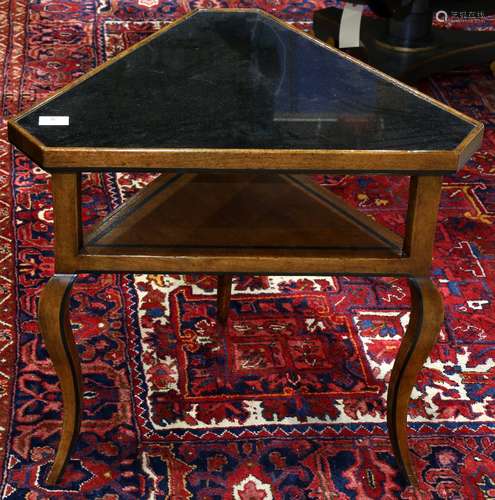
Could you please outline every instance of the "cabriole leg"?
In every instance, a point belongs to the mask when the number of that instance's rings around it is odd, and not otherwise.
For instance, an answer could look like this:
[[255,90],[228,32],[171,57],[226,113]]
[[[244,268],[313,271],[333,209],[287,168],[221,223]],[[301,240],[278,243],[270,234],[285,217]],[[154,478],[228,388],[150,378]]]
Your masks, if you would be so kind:
[[58,481],[69,458],[73,446],[79,432],[82,402],[82,389],[80,363],[69,321],[69,300],[70,292],[75,275],[67,275],[59,274],[53,276],[42,291],[39,304],[39,318],[40,330],[48,352],[60,381],[63,399],[63,421],[62,432],[55,459],[47,479],[47,484],[53,484]]
[[414,278],[409,280],[411,292],[412,305],[410,321],[403,339],[392,371],[388,393],[387,418],[389,433],[395,455],[407,478],[413,486],[418,486],[418,480],[412,462],[407,439],[407,414],[411,393],[421,369],[437,340],[443,320],[443,303],[440,295],[429,278]]

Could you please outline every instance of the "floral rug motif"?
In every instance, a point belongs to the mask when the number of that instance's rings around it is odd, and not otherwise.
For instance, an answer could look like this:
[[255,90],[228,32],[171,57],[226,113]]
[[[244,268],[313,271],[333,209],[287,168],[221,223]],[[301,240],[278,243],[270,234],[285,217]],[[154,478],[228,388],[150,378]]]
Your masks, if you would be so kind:
[[[179,428],[223,429],[229,427],[305,422],[322,423],[333,421],[339,412],[334,401],[345,397],[351,407],[363,399],[375,400],[386,388],[376,380],[364,355],[363,344],[345,316],[333,316],[328,294],[321,292],[306,292],[302,294],[237,294],[231,302],[231,317],[225,330],[219,329],[215,321],[216,303],[213,296],[193,295],[188,287],[175,289],[169,298],[171,305],[171,322],[167,325],[152,321],[157,317],[162,317],[161,296],[154,294],[155,302],[147,302],[144,308],[150,316],[143,317],[143,322],[152,322],[151,330],[142,341],[142,364],[135,367],[144,370],[146,399],[153,427],[157,431]],[[313,312],[309,317],[304,315],[309,311]]]

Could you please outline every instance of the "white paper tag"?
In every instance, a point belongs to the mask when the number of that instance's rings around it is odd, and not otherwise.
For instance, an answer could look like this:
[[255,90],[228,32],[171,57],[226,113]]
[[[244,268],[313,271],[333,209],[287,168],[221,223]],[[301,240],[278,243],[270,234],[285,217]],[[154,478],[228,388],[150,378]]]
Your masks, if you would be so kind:
[[360,32],[361,22],[364,5],[355,5],[347,3],[346,2],[342,15],[339,34],[339,48],[352,48],[360,46]]
[[41,126],[68,126],[69,124],[69,116],[39,116],[39,120],[38,125]]

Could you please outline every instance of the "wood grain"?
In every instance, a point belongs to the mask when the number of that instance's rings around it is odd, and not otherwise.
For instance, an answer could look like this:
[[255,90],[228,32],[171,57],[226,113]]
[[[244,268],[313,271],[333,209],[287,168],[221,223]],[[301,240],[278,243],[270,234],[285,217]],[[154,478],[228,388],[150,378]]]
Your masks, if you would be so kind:
[[411,258],[417,263],[419,276],[427,276],[430,272],[434,241],[437,222],[438,208],[441,194],[442,180],[441,176],[412,176],[410,183],[410,190],[408,208],[406,220],[406,231],[404,241],[403,253]]
[[217,296],[217,322],[221,327],[225,327],[227,323],[229,312],[229,308],[231,295],[232,281],[232,274],[224,274],[222,275],[218,275]]
[[410,321],[400,347],[392,372],[388,391],[387,406],[387,420],[389,433],[393,449],[397,460],[405,475],[412,485],[417,487],[418,483],[407,441],[407,415],[410,396],[418,375],[426,359],[437,340],[443,319],[443,305],[441,296],[432,283],[429,278],[409,279],[412,304]]
[[58,172],[52,175],[51,180],[53,198],[55,237],[55,265],[56,273],[61,273],[65,274],[72,273],[76,270],[76,261],[83,244],[81,213],[81,173]]
[[185,251],[208,252],[214,249],[235,249],[251,253],[258,249],[302,250],[307,249],[332,250],[353,248],[367,250],[386,249],[391,257],[402,253],[402,239],[383,228],[310,180],[269,173],[212,174],[202,173],[159,177],[107,217],[86,239],[84,245],[121,253],[134,253],[135,247],[148,247],[160,255]]
[[63,401],[63,418],[62,431],[55,459],[47,478],[47,484],[55,484],[59,479],[67,462],[79,432],[82,404],[82,385],[80,363],[69,321],[69,295],[75,275],[65,275],[59,274],[52,277],[42,291],[39,303],[39,326],[46,347],[59,379],[62,391]]

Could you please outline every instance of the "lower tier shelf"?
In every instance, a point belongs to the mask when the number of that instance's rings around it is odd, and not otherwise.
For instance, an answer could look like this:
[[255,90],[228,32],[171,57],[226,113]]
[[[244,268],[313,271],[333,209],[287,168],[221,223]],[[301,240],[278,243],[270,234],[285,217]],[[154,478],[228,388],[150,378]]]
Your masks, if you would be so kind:
[[84,253],[99,255],[229,255],[291,255],[328,257],[346,253],[350,257],[355,256],[378,255],[382,257],[398,257],[401,253],[401,239],[366,216],[347,206],[338,198],[303,176],[264,173],[252,174],[168,174],[162,175],[103,220],[98,227],[85,237]]

